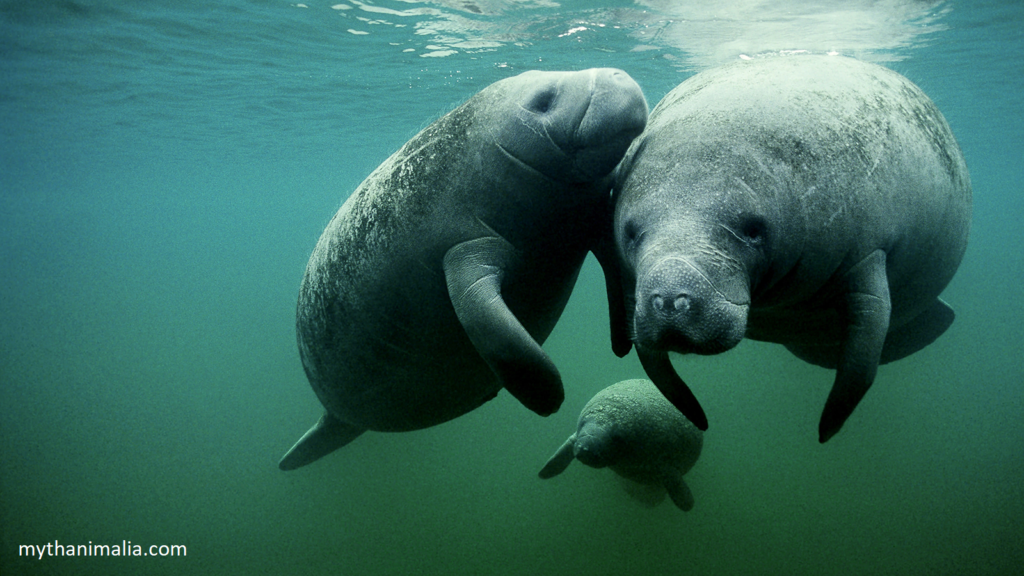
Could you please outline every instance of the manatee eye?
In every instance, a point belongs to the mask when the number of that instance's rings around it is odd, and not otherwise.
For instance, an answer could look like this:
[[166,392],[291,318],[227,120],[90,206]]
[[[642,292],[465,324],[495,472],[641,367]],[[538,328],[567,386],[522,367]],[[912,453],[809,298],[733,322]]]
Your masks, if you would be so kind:
[[762,246],[767,240],[767,223],[761,217],[755,216],[748,216],[742,222],[739,231],[743,238],[750,244],[756,246]]
[[526,109],[536,113],[543,114],[547,112],[551,107],[557,95],[557,90],[552,86],[536,93],[527,104]]
[[624,230],[624,238],[626,242],[632,242],[636,238],[638,231],[635,222],[630,221],[625,224]]
[[646,237],[646,231],[632,219],[625,223],[622,229],[622,234],[619,240],[617,252],[626,260],[622,264],[629,266],[635,264]]
[[623,231],[623,239],[627,247],[632,247],[636,242],[640,234],[639,226],[632,219],[625,224]]

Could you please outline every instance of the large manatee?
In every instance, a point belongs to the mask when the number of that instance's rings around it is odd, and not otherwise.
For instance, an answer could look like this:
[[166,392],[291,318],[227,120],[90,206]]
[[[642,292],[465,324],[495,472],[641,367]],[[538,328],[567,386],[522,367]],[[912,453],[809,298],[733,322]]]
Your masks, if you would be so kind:
[[633,139],[644,129],[648,110],[639,86],[624,72],[609,68],[575,72],[529,72],[494,83],[419,133],[373,172],[346,201],[323,232],[306,268],[297,305],[297,339],[304,372],[327,413],[284,455],[279,467],[288,470],[303,466],[350,442],[365,430],[406,431],[442,423],[478,407],[504,387],[530,409],[544,416],[556,411],[564,398],[559,373],[541,347],[563,310],[588,251],[594,251],[604,266],[611,253],[610,174]]
[[574,459],[594,468],[608,467],[625,479],[656,490],[648,493],[627,485],[633,495],[655,503],[668,494],[677,507],[685,511],[692,509],[694,502],[692,492],[683,478],[700,457],[704,435],[665,398],[650,380],[635,379],[618,382],[598,392],[584,407],[578,419],[577,429],[554,454],[539,473],[540,478],[547,479],[562,473]]
[[[698,402],[671,366],[667,352],[714,354],[729,350],[744,338],[780,343],[806,362],[837,370],[821,419],[818,438],[824,443],[839,430],[873,382],[878,365],[906,357],[932,342],[950,326],[955,314],[938,296],[952,278],[964,253],[969,233],[972,195],[968,172],[960,149],[941,113],[919,88],[902,76],[882,67],[842,57],[804,55],[767,57],[734,63],[693,76],[665,96],[652,112],[645,133],[633,143],[618,172],[614,228],[621,260],[626,309],[613,314],[613,331],[629,335],[651,380],[703,430],[708,422]],[[615,349],[620,355],[628,351],[628,343]]]

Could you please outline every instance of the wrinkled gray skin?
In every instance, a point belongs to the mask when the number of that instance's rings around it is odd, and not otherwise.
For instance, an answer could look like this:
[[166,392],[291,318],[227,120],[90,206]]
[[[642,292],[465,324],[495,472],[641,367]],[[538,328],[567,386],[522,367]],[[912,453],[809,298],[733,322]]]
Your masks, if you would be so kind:
[[442,423],[482,405],[504,387],[530,409],[544,416],[556,411],[564,398],[559,372],[540,347],[553,328],[568,299],[587,252],[594,251],[603,265],[612,257],[609,175],[645,124],[648,110],[640,88],[624,71],[593,69],[577,72],[529,72],[494,83],[422,131],[376,169],[347,200],[324,231],[310,259],[301,287],[297,310],[298,345],[305,372],[326,413],[279,462],[285,471],[303,466],[350,442],[365,430],[408,431]]
[[578,420],[577,429],[549,460],[539,474],[543,480],[562,473],[574,459],[594,468],[608,467],[624,478],[641,484],[662,487],[660,499],[667,493],[678,508],[687,511],[693,508],[694,498],[683,477],[699,459],[704,434],[670,403],[651,381],[639,379],[618,382],[600,391],[585,405]]
[[939,110],[913,83],[888,69],[846,58],[808,55],[744,60],[694,76],[669,93],[652,112],[646,132],[635,141],[619,169],[614,226],[622,267],[625,308],[613,317],[617,354],[628,352],[631,338],[650,379],[701,429],[708,427],[702,408],[669,363],[667,352],[716,354],[733,348],[743,337],[782,344],[804,361],[836,370],[835,380],[821,416],[818,439],[824,443],[839,430],[871,385],[878,365],[905,357],[934,341],[954,320],[953,310],[937,297],[953,276],[965,251],[970,225],[972,196],[968,172],[959,147]]

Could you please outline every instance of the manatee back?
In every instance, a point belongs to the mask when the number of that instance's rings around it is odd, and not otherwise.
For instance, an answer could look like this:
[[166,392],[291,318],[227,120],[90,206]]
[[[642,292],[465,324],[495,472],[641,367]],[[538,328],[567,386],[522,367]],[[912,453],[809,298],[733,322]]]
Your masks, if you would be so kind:
[[[500,385],[463,334],[450,302],[441,265],[446,250],[459,239],[461,210],[455,209],[452,186],[440,186],[442,165],[448,167],[450,177],[462,176],[465,163],[453,141],[467,139],[473,119],[472,107],[462,106],[424,129],[372,172],[344,203],[323,232],[309,260],[299,293],[296,327],[300,355],[311,386],[329,413],[346,422],[373,430],[412,430],[443,422],[475,408],[498,391]],[[437,385],[444,383],[449,372],[462,374],[446,398],[436,394]],[[437,211],[448,212],[449,227],[434,227]]]
[[310,383],[328,412],[340,420],[369,430],[404,431],[435,425],[466,413],[494,397],[503,385],[468,338],[453,308],[442,263],[450,248],[478,238],[499,236],[515,249],[516,258],[501,272],[513,280],[502,285],[502,298],[533,339],[543,344],[566,304],[588,250],[595,244],[595,223],[606,208],[607,180],[571,183],[556,180],[525,166],[495,140],[503,137],[502,125],[520,123],[515,114],[520,107],[512,97],[526,80],[521,75],[492,84],[420,132],[370,174],[341,207],[322,234],[310,258],[300,290],[296,325],[300,355]]
[[824,286],[835,275],[880,247],[887,252],[894,327],[926,310],[952,278],[964,254],[969,234],[972,196],[970,180],[962,152],[941,112],[917,86],[897,73],[880,66],[843,57],[798,55],[765,57],[726,65],[693,76],[664,97],[652,112],[643,140],[636,142],[622,165],[629,166],[639,150],[643,150],[643,173],[629,175],[647,179],[651,188],[665,181],[693,187],[695,201],[713,202],[723,188],[739,186],[765,209],[780,244],[771,246],[778,273],[760,284],[772,290],[754,294],[754,307],[790,302]]

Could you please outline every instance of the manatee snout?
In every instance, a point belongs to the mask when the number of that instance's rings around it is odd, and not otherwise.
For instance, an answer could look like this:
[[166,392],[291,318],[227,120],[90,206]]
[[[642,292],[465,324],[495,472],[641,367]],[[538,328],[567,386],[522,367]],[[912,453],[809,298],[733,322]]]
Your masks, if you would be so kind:
[[590,87],[589,102],[576,130],[571,133],[573,141],[568,147],[577,150],[574,164],[579,177],[590,180],[605,176],[616,166],[631,143],[645,128],[649,110],[641,89],[634,79],[622,70],[610,68],[600,68],[582,72],[590,75]]
[[593,422],[586,422],[577,432],[573,449],[575,458],[585,465],[596,468],[601,468],[614,464],[614,440],[607,428]]
[[682,353],[716,354],[736,346],[745,334],[747,305],[730,302],[700,270],[682,258],[670,256],[657,261],[646,273],[642,273],[637,283],[634,319],[634,339],[637,345],[647,349],[672,351]]
[[598,68],[572,72],[552,72],[530,71],[516,77],[522,86],[515,99],[517,108],[512,110],[501,109],[495,114],[493,133],[503,152],[548,177],[562,182],[579,183],[594,183],[607,177],[617,165],[634,139],[641,134],[646,125],[649,109],[640,87],[625,71],[609,68]]
[[[582,145],[591,145],[598,141],[603,141],[610,138],[614,140],[626,140],[627,147],[643,130],[646,125],[648,114],[648,108],[640,86],[624,71],[612,68],[591,69],[591,90],[589,104],[577,132]],[[625,148],[620,152],[625,153]]]

